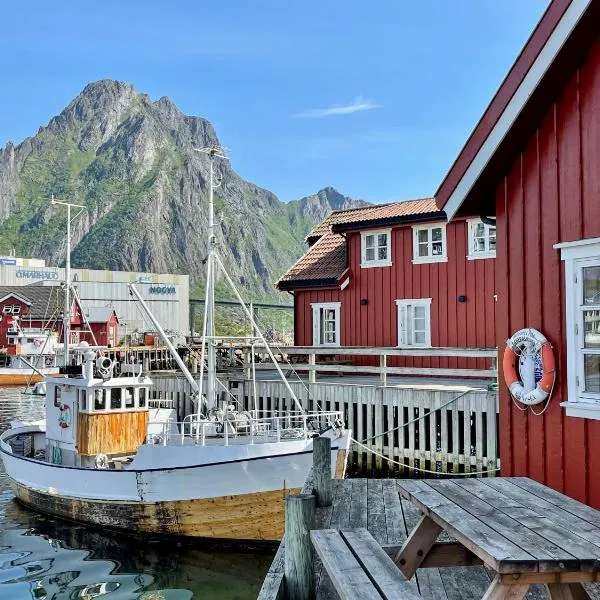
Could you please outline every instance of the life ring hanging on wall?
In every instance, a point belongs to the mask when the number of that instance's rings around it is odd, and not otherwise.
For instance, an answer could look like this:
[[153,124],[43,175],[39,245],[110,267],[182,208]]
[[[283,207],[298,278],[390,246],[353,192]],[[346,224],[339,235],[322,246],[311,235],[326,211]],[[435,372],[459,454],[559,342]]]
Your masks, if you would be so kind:
[[[555,360],[551,344],[542,333],[532,328],[526,328],[518,331],[508,340],[503,357],[503,371],[505,380],[512,398],[527,406],[533,406],[548,400],[553,388],[555,380]],[[527,380],[529,389],[525,390],[525,380]],[[533,382],[534,387],[530,388]]]

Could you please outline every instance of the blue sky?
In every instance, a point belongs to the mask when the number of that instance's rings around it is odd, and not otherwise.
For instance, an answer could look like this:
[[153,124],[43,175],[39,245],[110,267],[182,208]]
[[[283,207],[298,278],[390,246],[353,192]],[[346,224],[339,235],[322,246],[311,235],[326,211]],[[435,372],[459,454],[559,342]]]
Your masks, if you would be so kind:
[[283,200],[296,199],[330,184],[347,195],[377,202],[432,195],[547,5],[549,0],[451,0],[358,2],[354,0],[231,0],[224,2],[169,0],[106,0],[96,3],[67,0],[56,2],[38,1],[4,3],[0,11],[0,44],[2,93],[0,97],[0,146],[9,140],[18,143],[50,120],[89,82],[107,77],[129,82],[155,99],[168,95],[184,112],[209,118],[224,145],[231,149],[232,165],[241,176],[275,192]]

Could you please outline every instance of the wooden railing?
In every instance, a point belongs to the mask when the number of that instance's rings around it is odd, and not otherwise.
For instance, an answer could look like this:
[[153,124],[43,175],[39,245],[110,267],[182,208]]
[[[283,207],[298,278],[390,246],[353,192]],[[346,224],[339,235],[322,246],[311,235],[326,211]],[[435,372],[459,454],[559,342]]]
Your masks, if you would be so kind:
[[[365,347],[290,346],[277,349],[276,357],[281,368],[301,373],[307,373],[310,384],[316,382],[317,372],[322,373],[375,374],[379,376],[380,384],[385,386],[389,375],[444,377],[466,377],[497,380],[497,348],[467,348],[447,347],[425,348]],[[389,366],[389,357],[477,359],[481,358],[490,360],[490,369],[393,366]],[[252,369],[261,370],[273,370],[274,366],[263,346],[256,344],[252,346],[245,345],[238,348],[244,353],[244,373],[246,379],[252,379]],[[379,366],[374,366],[347,364],[345,358],[370,357],[379,357]],[[319,357],[332,357],[333,362],[319,362]],[[298,362],[294,357],[308,357],[306,362]],[[253,353],[255,357],[254,368],[251,361]]]

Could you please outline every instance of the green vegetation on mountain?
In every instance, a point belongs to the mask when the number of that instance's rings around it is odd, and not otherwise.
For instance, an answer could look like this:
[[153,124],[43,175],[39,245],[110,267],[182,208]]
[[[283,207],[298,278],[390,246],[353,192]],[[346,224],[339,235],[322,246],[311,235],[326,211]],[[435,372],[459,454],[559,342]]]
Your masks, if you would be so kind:
[[[194,295],[202,288],[206,244],[209,159],[193,149],[219,143],[211,124],[203,118],[183,115],[167,97],[154,102],[130,85],[112,80],[92,83],[40,132],[16,146],[10,143],[0,151],[0,255],[14,250],[18,255],[42,257],[51,265],[64,262],[65,209],[50,205],[51,195],[86,206],[73,225],[73,266],[101,269],[188,273],[191,277]],[[304,236],[332,210],[361,204],[329,188],[301,200],[282,204],[272,193],[240,178],[226,161],[215,162],[215,176],[222,182],[215,195],[217,236],[223,258],[234,280],[254,299],[274,297],[273,282],[305,251]]]

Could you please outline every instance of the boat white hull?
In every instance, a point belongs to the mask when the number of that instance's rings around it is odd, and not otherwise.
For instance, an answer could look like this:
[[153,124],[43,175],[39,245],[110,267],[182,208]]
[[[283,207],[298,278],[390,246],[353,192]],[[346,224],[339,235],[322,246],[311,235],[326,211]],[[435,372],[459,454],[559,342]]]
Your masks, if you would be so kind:
[[[312,464],[312,440],[303,440],[234,446],[145,446],[140,449],[149,461],[160,463],[159,456],[163,454],[163,462],[185,463],[185,459],[197,463],[186,466],[135,469],[135,462],[126,470],[100,470],[54,465],[12,454],[8,445],[3,441],[0,448],[7,473],[13,483],[16,496],[23,504],[42,512],[81,522],[142,533],[242,540],[279,540],[283,533],[283,511],[285,494],[298,492],[304,483]],[[332,438],[332,476],[343,477],[350,435],[346,431],[342,436]]]
[[2,367],[0,370],[0,386],[9,385],[27,385],[41,381],[48,376],[59,376],[59,367],[39,368],[38,372],[28,368],[20,368]]

